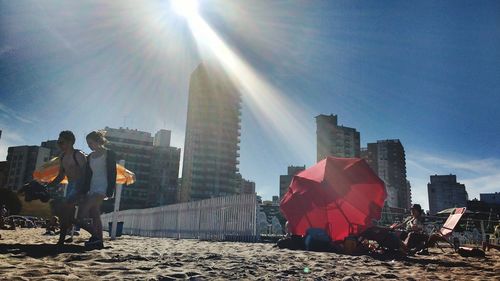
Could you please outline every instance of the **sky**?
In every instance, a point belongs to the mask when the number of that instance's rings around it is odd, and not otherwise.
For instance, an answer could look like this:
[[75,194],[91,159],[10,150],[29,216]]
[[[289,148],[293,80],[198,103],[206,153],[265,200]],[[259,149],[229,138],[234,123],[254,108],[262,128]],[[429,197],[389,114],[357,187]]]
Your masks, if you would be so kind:
[[61,130],[69,129],[75,132],[78,147],[89,153],[83,139],[88,132],[106,127],[126,127],[154,133],[161,128],[172,130],[172,145],[183,149],[186,120],[189,76],[201,61],[220,60],[237,80],[243,92],[240,171],[244,178],[255,181],[257,193],[267,199],[279,194],[279,175],[286,174],[288,165],[314,165],[316,158],[315,116],[322,114],[337,114],[340,124],[360,131],[362,146],[378,140],[400,139],[406,151],[407,176],[411,184],[413,201],[428,209],[427,186],[431,174],[456,174],[458,181],[465,184],[470,198],[479,198],[479,193],[500,192],[500,53],[500,1],[376,1],[328,1],[208,0],[200,1],[196,19],[187,19],[174,12],[169,1],[0,1],[0,128],[3,132],[0,141],[0,160],[5,160],[9,145],[39,145],[42,140],[56,139]]

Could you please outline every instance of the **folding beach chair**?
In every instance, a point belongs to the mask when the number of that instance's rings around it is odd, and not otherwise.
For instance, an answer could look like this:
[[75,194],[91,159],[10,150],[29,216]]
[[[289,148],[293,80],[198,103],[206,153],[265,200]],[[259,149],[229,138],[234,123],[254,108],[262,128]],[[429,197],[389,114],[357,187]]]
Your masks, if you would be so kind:
[[446,242],[451,245],[451,247],[455,249],[455,251],[458,250],[458,246],[453,244],[453,241],[450,241],[451,235],[454,229],[465,212],[467,207],[463,207],[461,208],[455,208],[450,215],[440,230],[430,235],[428,244],[434,244],[440,248],[443,252],[443,250],[437,242],[442,241]]

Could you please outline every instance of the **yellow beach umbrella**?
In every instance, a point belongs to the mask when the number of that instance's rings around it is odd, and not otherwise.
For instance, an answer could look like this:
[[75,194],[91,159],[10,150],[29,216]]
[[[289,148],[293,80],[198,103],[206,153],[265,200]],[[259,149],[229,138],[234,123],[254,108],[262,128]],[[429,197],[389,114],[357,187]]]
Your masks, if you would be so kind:
[[136,179],[134,173],[127,169],[123,166],[118,164],[116,164],[117,174],[116,183],[119,184],[129,185],[134,183]]
[[[33,174],[33,179],[43,183],[48,183],[55,179],[59,173],[60,165],[60,157],[56,157],[45,163],[35,170]],[[135,183],[135,174],[121,165],[118,164],[116,165],[117,173],[116,183],[119,184],[129,185]],[[66,176],[61,183],[65,184],[68,182]]]

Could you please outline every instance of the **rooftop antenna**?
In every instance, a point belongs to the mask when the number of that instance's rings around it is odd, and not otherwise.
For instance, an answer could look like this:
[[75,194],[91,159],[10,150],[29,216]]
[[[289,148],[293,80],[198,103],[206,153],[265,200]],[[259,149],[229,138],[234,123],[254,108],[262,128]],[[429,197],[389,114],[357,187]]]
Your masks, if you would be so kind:
[[126,128],[126,124],[127,118],[129,116],[125,115],[124,114],[123,121],[123,127]]

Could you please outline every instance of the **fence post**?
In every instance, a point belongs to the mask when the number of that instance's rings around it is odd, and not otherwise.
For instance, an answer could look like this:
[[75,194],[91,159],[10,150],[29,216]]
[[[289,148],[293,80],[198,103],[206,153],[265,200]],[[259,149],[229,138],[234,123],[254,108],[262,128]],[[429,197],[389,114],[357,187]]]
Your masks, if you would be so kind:
[[197,235],[197,239],[200,239],[201,233],[201,210],[202,206],[201,203],[198,203],[198,218]]
[[256,198],[256,195],[254,195],[255,199],[254,201],[253,216],[253,238],[251,239],[255,240],[253,242],[257,241],[257,214],[258,206]]
[[482,220],[480,221],[481,231],[482,237],[482,241],[485,241],[486,239],[486,237],[484,225],[484,221]]
[[180,239],[180,224],[179,226],[180,222],[180,205],[177,209],[177,218],[176,222],[177,234],[177,239]]

